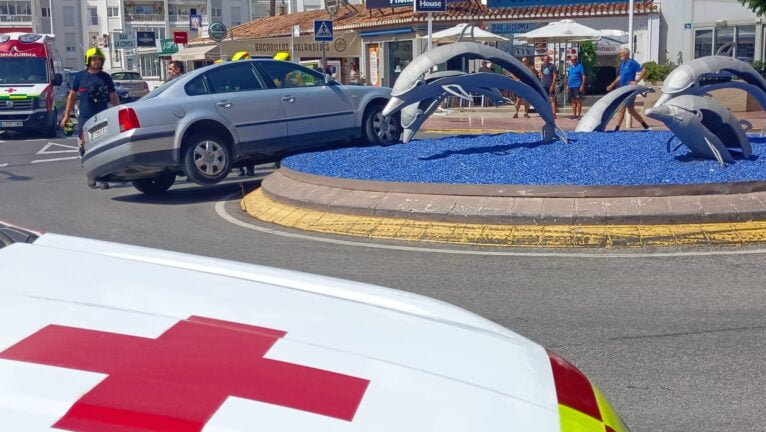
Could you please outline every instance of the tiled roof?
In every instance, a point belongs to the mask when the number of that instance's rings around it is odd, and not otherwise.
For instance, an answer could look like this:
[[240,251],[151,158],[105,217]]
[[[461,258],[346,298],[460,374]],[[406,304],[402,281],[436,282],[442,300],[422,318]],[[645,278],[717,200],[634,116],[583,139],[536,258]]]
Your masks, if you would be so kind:
[[[628,1],[615,3],[594,2],[575,5],[565,5],[522,7],[495,9],[488,8],[477,1],[468,1],[457,3],[448,3],[447,12],[434,15],[434,22],[452,22],[456,23],[466,22],[548,18],[556,19],[627,15],[629,6]],[[411,7],[403,7],[383,9],[367,9],[364,4],[354,5],[355,11],[349,7],[342,8],[334,20],[334,30],[347,30],[412,24],[426,22],[426,14],[414,14]],[[313,20],[330,18],[323,9],[292,14],[260,18],[245,24],[232,28],[230,36],[235,39],[244,39],[289,36],[294,25],[299,25],[302,34],[311,34],[313,30]],[[635,14],[645,14],[659,11],[658,5],[652,0],[637,0],[635,4]],[[209,42],[209,39],[196,39],[193,43]]]

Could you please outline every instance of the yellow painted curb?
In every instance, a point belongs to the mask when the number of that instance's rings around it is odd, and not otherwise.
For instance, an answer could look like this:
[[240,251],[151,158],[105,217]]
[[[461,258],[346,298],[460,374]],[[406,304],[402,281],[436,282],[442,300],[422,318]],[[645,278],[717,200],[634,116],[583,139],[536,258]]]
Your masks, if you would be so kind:
[[328,234],[345,235],[376,239],[387,239],[465,245],[511,247],[575,248],[598,247],[658,247],[696,245],[742,245],[766,242],[766,221],[727,223],[662,225],[504,225],[439,222],[409,219],[349,215],[319,211],[285,205],[266,197],[260,188],[245,196],[241,202],[242,209],[258,220],[291,228]]

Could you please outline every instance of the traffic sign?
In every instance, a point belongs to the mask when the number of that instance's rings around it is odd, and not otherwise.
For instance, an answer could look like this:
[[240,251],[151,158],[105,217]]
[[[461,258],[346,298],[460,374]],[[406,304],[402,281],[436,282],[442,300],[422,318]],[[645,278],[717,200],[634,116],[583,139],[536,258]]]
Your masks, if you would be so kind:
[[209,37],[215,41],[220,42],[227,37],[227,30],[226,26],[222,23],[218,22],[215,22],[210,25],[208,29],[208,33]]
[[133,39],[131,34],[125,33],[114,33],[114,47],[117,49],[135,49],[135,40]]
[[414,0],[414,12],[446,12],[446,0]]
[[314,20],[314,37],[315,41],[333,41],[333,22],[329,20]]

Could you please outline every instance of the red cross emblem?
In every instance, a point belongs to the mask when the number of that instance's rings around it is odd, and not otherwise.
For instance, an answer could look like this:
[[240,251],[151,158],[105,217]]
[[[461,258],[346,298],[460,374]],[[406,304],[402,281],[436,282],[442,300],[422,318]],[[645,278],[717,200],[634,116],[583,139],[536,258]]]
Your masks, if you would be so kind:
[[53,427],[66,430],[85,432],[108,431],[200,431],[229,395],[297,409],[348,421],[352,421],[368,385],[368,380],[332,372],[265,358],[265,354],[286,332],[231,322],[192,316],[187,320],[179,322],[156,339],[55,325],[49,325],[0,353],[0,358],[102,373],[109,375],[76,402]]
[[15,88],[8,88],[4,90],[6,91],[4,92],[9,93],[13,93],[17,91]]

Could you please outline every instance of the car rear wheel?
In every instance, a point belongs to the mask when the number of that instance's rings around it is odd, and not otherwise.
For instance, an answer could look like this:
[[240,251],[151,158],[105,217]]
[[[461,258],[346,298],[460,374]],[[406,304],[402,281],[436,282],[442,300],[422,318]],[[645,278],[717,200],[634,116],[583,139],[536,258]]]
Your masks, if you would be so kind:
[[382,112],[385,106],[381,104],[376,104],[367,110],[363,125],[364,138],[367,143],[373,145],[389,145],[399,142],[401,133],[401,127],[395,116],[383,116]]
[[165,172],[156,177],[152,178],[135,180],[131,182],[134,187],[141,192],[148,195],[154,195],[166,192],[174,183],[176,178],[176,174],[171,172]]
[[193,182],[202,185],[210,185],[215,184],[223,180],[228,175],[231,165],[231,153],[225,140],[216,135],[208,134],[200,134],[191,136],[184,157],[184,166],[187,177]]

